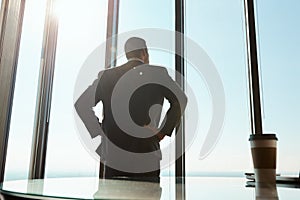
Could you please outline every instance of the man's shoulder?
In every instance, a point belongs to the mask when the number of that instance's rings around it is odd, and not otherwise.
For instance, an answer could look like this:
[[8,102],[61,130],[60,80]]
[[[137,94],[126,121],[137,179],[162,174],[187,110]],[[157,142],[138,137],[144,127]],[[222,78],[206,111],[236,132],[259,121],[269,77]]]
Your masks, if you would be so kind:
[[148,69],[152,71],[156,71],[165,73],[169,73],[168,72],[167,68],[163,66],[155,65],[146,64],[145,66],[144,64],[145,69]]
[[166,70],[166,67],[158,65],[150,65],[148,66],[158,70]]
[[113,67],[107,68],[101,71],[100,74],[101,72],[104,73],[115,73],[116,71],[120,71],[125,70],[123,69],[129,66],[129,65],[128,61],[127,63],[124,63],[124,64]]
[[121,69],[118,67],[120,67],[122,66],[117,66],[117,67],[107,68],[103,70],[101,70],[98,74],[99,79],[103,74],[112,74]]
[[157,76],[164,77],[169,75],[167,68],[163,66],[155,65],[149,65],[148,69],[153,73],[157,75]]

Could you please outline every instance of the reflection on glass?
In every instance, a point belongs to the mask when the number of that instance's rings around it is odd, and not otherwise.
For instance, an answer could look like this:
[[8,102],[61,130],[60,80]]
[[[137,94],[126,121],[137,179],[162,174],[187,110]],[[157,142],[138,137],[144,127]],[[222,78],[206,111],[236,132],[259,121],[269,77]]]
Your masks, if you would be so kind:
[[300,128],[300,108],[299,103],[300,99],[299,88],[300,83],[299,79],[300,73],[299,61],[300,49],[299,42],[300,28],[295,24],[298,24],[300,1],[276,1],[272,2],[261,1],[257,1],[256,12],[257,16],[258,34],[261,70],[261,83],[263,94],[263,104],[264,110],[263,121],[263,125],[265,132],[276,132],[278,139],[278,171],[281,173],[290,173],[297,176],[300,168],[300,161],[298,153],[300,149],[299,143],[300,137],[298,133]]
[[[175,194],[175,187],[168,188],[168,184],[171,178],[167,177],[163,177],[160,184],[120,180],[100,180],[96,178],[57,178],[33,180],[7,181],[0,187],[0,190],[5,190],[11,194],[17,194],[23,197],[30,198],[34,197],[40,199],[39,196],[44,196],[56,198],[94,199],[102,197],[107,197],[105,199],[159,199],[160,193],[161,190],[161,200],[171,200],[176,199]],[[186,180],[190,186],[186,189],[189,194],[188,200],[201,199],[218,200],[227,199],[255,200],[258,193],[254,187],[256,183],[245,186],[245,178],[241,178],[229,177],[225,178],[215,177],[187,177]],[[300,190],[292,187],[288,188],[282,185],[277,186],[273,185],[268,187],[263,191],[269,191],[266,193],[265,199],[277,199],[290,200],[299,199]],[[150,196],[150,198],[141,198],[144,196]],[[259,194],[263,194],[262,189]]]
[[18,197],[39,199],[48,198],[71,199],[151,199],[156,200],[175,199],[167,190],[165,196],[161,196],[162,192],[162,188],[167,189],[157,183],[122,180],[107,180],[95,178],[52,178],[50,179],[44,179],[13,181],[4,182],[3,186],[0,186],[0,191],[5,190],[7,194],[18,195]]
[[[73,96],[76,78],[84,62],[92,51],[106,40],[107,1],[99,0],[92,0],[87,3],[85,0],[74,1],[72,0],[64,0],[62,1],[57,1],[59,22],[57,50],[54,77],[52,103],[51,107],[48,145],[46,161],[46,177],[71,176],[98,176],[99,168],[99,162],[89,154],[83,146],[74,123],[73,109]],[[97,73],[92,76],[96,77]]]
[[160,200],[161,198],[162,188],[161,188],[159,183],[144,182],[132,181],[128,181],[124,180],[120,181],[116,180],[99,180],[98,187],[98,189],[93,196],[95,200],[96,199],[123,199],[124,197],[127,199],[147,199]]
[[30,160],[32,135],[33,131],[34,117],[39,71],[41,50],[42,48],[43,33],[45,16],[45,6],[46,0],[28,0],[25,4],[25,10],[23,22],[22,33],[19,56],[14,96],[11,119],[6,165],[5,174],[5,180],[20,179],[24,179],[28,177],[29,164]]

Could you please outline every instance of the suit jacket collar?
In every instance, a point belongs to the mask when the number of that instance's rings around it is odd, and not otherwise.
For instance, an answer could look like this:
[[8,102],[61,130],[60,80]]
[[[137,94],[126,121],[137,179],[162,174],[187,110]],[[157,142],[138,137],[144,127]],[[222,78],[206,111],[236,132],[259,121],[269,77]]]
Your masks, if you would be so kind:
[[144,63],[144,61],[142,59],[138,58],[131,58],[127,60],[129,61],[127,62],[134,61],[138,61]]

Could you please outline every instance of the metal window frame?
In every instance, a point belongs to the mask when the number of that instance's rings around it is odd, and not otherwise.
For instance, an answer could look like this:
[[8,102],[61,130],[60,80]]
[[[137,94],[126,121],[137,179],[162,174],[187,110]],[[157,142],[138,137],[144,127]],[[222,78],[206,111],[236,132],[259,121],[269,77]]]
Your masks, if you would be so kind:
[[[176,81],[184,91],[185,88],[185,79],[184,81],[185,73],[185,50],[184,52],[185,46],[184,36],[185,32],[185,0],[176,0],[175,5],[175,29],[176,33],[175,38],[175,46],[176,50],[175,61]],[[181,192],[176,192],[176,199],[185,199],[186,196],[185,191],[185,175],[186,177],[185,168],[185,120],[184,115],[181,120],[181,125],[176,128],[176,132],[179,137],[175,137],[176,146],[175,150],[177,155],[182,155],[176,160],[175,169],[176,179],[176,183],[180,183],[180,187],[176,187],[176,190]]]
[[117,50],[117,38],[119,23],[119,8],[120,0],[108,0],[108,6],[107,25],[106,45],[105,60],[105,68],[108,68],[116,66]]
[[52,92],[55,63],[56,49],[57,44],[58,28],[58,17],[55,12],[55,6],[56,0],[48,0],[47,3],[45,21],[44,34],[40,68],[38,93],[37,97],[35,117],[34,128],[32,143],[31,155],[29,173],[29,179],[40,179],[44,178],[45,174],[46,154],[47,150],[48,134],[49,122],[51,106]]
[[251,128],[252,134],[263,134],[262,119],[261,103],[260,90],[260,84],[259,80],[260,80],[257,52],[256,30],[255,23],[254,0],[244,0],[244,7],[246,32],[247,48],[248,70],[248,74],[250,106],[251,124]]
[[18,61],[19,50],[23,19],[25,4],[25,0],[2,0],[0,22],[0,88],[0,182],[4,182],[4,175],[8,142],[12,107],[16,74]]

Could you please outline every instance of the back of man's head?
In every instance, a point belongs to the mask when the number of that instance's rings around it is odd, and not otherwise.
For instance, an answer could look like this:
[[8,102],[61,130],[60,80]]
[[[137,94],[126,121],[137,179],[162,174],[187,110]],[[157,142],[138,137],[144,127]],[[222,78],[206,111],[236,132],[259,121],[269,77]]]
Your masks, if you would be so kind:
[[134,58],[140,58],[142,51],[146,50],[147,51],[146,41],[144,39],[137,37],[131,37],[126,41],[125,46],[124,46],[127,59]]

